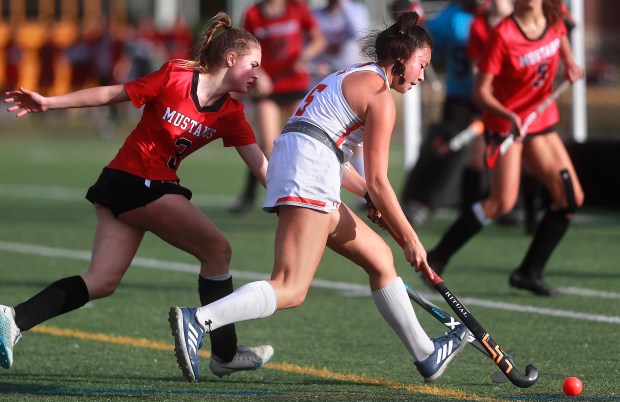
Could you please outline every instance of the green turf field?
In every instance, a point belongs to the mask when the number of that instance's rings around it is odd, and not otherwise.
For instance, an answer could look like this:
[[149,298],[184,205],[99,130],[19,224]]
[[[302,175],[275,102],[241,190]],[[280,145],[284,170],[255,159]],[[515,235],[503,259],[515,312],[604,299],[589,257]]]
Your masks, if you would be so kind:
[[[297,309],[279,312],[270,318],[237,325],[240,342],[251,345],[270,342],[277,352],[266,368],[220,379],[209,374],[207,344],[201,362],[202,383],[187,384],[177,367],[166,315],[171,305],[197,305],[197,267],[192,258],[148,235],[131,269],[114,296],[90,303],[82,309],[54,319],[26,333],[14,350],[15,365],[9,370],[0,369],[0,400],[13,401],[203,400],[432,401],[458,400],[565,401],[560,387],[567,376],[579,376],[585,387],[579,400],[618,401],[620,306],[620,214],[607,211],[583,210],[546,269],[548,282],[565,292],[564,297],[548,299],[509,289],[507,275],[519,262],[530,240],[521,227],[489,226],[456,256],[443,279],[507,352],[511,354],[521,372],[529,362],[540,368],[539,382],[529,389],[491,382],[488,375],[495,370],[494,363],[469,345],[435,385],[424,385],[407,352],[378,314],[367,291],[364,271],[327,250],[305,304]],[[95,222],[93,207],[82,197],[125,138],[122,134],[109,141],[100,140],[88,126],[66,129],[60,112],[0,128],[0,304],[16,305],[57,279],[86,271]],[[193,190],[196,204],[228,235],[233,247],[232,269],[238,285],[270,274],[276,217],[258,210],[241,218],[226,212],[242,184],[245,172],[234,150],[223,148],[219,142],[193,155],[179,170],[184,185]],[[425,286],[405,261],[396,244],[384,234],[393,250],[401,277],[448,311],[448,307]],[[417,232],[428,249],[432,247],[455,216],[444,212]],[[397,190],[402,182],[402,153],[394,140],[391,176]],[[443,327],[418,307],[417,314],[431,337],[443,333]]]

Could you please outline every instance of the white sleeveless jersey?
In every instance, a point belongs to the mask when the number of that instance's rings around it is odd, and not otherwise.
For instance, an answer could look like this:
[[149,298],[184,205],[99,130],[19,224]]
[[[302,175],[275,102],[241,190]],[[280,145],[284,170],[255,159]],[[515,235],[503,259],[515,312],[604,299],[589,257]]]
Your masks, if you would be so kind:
[[382,77],[389,89],[389,83],[383,70],[376,63],[360,63],[331,74],[326,77],[310,91],[300,103],[294,114],[289,118],[289,123],[304,121],[308,122],[324,130],[344,153],[344,158],[347,162],[352,154],[351,147],[362,145],[365,122],[354,113],[348,104],[342,92],[342,83],[345,77],[352,73],[360,71],[374,71]]

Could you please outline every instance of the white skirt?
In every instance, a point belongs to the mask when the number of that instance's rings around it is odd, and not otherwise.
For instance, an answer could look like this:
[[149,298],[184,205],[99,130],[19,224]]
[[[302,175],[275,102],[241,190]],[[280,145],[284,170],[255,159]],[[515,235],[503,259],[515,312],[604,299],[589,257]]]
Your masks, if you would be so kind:
[[291,205],[309,208],[330,213],[341,205],[340,193],[342,178],[342,167],[333,151],[325,145],[311,137],[298,133],[291,132],[282,134],[276,138],[269,162],[266,177],[266,194],[262,209],[268,212],[277,212],[280,205]]

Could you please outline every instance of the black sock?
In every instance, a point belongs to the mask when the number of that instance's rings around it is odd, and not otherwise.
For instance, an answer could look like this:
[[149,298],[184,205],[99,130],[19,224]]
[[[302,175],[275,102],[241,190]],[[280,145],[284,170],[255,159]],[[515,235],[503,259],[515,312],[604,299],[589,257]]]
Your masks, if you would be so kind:
[[[235,356],[237,349],[237,338],[234,324],[229,324],[209,333],[211,344],[211,350],[214,355],[226,362],[231,361]],[[206,279],[199,275],[199,293],[200,301],[203,306],[209,304],[226,296],[233,292],[233,287],[232,278],[221,281]]]
[[432,251],[433,257],[441,262],[441,263],[446,264],[452,256],[455,253],[468,241],[483,228],[483,224],[478,219],[475,215],[471,207],[464,210],[459,217],[442,237],[439,243]]
[[247,174],[245,187],[241,197],[244,200],[251,202],[255,201],[258,184],[258,181],[252,172],[252,171],[248,170]]
[[471,208],[472,204],[484,198],[488,195],[488,191],[485,176],[483,172],[473,169],[470,167],[466,167],[463,172],[461,184],[460,202],[461,206],[461,211]]
[[26,331],[39,324],[52,318],[79,308],[86,304],[89,300],[88,290],[84,281],[81,276],[76,275],[58,280],[28,300],[14,307],[15,311],[15,322],[21,331]]
[[523,197],[523,201],[525,214],[525,228],[527,233],[531,234],[535,233],[537,223],[537,213],[542,203],[541,198],[542,186],[538,179],[534,176],[529,174],[523,173],[521,177],[521,193]]
[[522,273],[534,277],[541,277],[545,266],[553,252],[566,232],[570,223],[570,221],[563,212],[547,210],[537,228],[529,248],[518,270]]

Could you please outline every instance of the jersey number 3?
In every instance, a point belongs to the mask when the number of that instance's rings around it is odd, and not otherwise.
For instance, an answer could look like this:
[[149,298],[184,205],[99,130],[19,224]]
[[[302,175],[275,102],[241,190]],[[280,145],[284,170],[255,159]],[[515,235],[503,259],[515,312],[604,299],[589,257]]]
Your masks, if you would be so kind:
[[179,161],[184,153],[189,149],[193,142],[185,138],[178,138],[175,142],[175,156],[170,156],[167,164],[170,169],[175,170],[177,169]]

